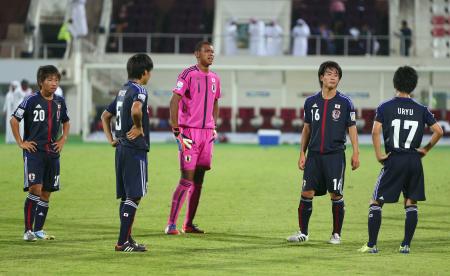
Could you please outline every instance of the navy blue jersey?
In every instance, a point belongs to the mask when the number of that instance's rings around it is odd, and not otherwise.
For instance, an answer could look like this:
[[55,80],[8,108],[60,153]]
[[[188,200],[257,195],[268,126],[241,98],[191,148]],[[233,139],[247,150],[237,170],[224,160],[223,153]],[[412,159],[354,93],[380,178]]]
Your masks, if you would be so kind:
[[307,98],[304,105],[304,122],[310,125],[311,134],[308,149],[309,151],[318,152],[322,154],[345,150],[346,134],[348,128],[356,124],[356,114],[355,109],[349,97],[346,96],[339,92],[331,99],[323,99],[321,92]]
[[39,91],[25,98],[12,115],[14,117],[19,121],[24,120],[24,135],[23,140],[36,142],[38,151],[46,152],[50,154],[59,155],[59,153],[55,151],[52,145],[57,139],[58,132],[61,124],[69,121],[66,104],[64,98],[54,94],[52,100],[46,100]]
[[410,98],[396,97],[379,105],[376,111],[376,115],[375,120],[381,123],[382,125],[385,148],[386,153],[394,151],[395,152],[408,152],[414,151],[421,146],[425,124],[431,126],[437,122],[427,107],[420,104]]
[[[115,132],[116,139],[117,138],[120,144],[137,149],[142,149],[148,151],[150,142],[149,139],[149,118],[147,108],[147,99],[148,93],[144,87],[132,81],[128,81],[121,89],[118,93],[114,101],[105,109],[116,117]],[[127,132],[131,130],[133,123],[131,112],[132,106],[135,101],[140,101],[142,104],[142,124],[144,133],[144,137],[140,136],[134,140],[128,140],[126,136]]]

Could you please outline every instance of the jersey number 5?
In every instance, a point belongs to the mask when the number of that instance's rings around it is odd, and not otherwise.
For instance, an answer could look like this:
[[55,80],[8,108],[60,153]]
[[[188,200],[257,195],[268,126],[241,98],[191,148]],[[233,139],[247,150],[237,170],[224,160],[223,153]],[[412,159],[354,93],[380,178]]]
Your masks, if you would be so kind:
[[121,113],[123,102],[124,101],[117,101],[116,108],[116,120],[115,129],[120,131],[121,129]]
[[[412,141],[417,130],[418,126],[418,121],[404,120],[403,129],[410,129],[409,133],[406,140],[404,144],[404,149],[409,149]],[[402,121],[399,119],[395,119],[392,121],[392,125],[394,128],[394,146],[395,148],[399,148],[399,140],[401,124]]]

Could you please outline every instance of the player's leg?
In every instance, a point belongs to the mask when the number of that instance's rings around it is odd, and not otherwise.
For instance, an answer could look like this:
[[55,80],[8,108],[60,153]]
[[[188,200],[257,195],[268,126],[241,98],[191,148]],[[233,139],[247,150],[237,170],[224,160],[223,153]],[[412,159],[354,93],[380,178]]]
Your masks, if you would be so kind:
[[49,199],[52,191],[59,191],[60,181],[60,166],[59,157],[54,157],[46,156],[44,164],[45,165],[44,170],[43,184],[40,199],[37,205],[35,219],[34,232],[37,238],[47,240],[51,240],[55,237],[47,234],[43,229],[46,219],[49,208]]
[[339,153],[331,154],[321,160],[324,162],[323,167],[327,169],[325,171],[325,175],[327,186],[327,190],[329,191],[332,204],[331,203],[331,208],[333,220],[333,224],[331,237],[328,243],[335,244],[341,244],[341,232],[344,220],[345,211],[345,207],[343,195],[344,182],[345,168],[345,155],[344,151]]
[[166,234],[171,235],[178,235],[179,231],[177,230],[176,225],[179,213],[182,207],[192,185],[194,185],[194,181],[195,169],[197,165],[199,149],[198,148],[199,143],[196,140],[197,137],[191,135],[194,134],[191,129],[183,129],[184,134],[191,138],[194,142],[192,145],[191,149],[180,149],[179,153],[179,157],[181,176],[177,186],[172,196],[172,202],[169,216],[167,225],[165,231]]
[[205,232],[200,229],[192,223],[195,217],[199,202],[201,194],[202,186],[206,169],[207,168],[201,167],[197,167],[194,174],[194,181],[189,190],[186,217],[182,229],[184,233],[195,233],[202,234]]
[[361,247],[358,251],[364,253],[378,253],[377,243],[377,239],[380,227],[381,227],[382,209],[383,202],[379,202],[372,199],[370,202],[368,220],[368,234],[369,238],[368,242]]
[[194,130],[190,133],[193,135],[197,145],[196,146],[198,154],[194,177],[194,182],[189,191],[187,208],[186,217],[183,226],[183,232],[188,233],[197,233],[202,234],[205,232],[200,229],[193,224],[194,217],[195,217],[199,202],[203,185],[205,172],[211,169],[212,158],[213,154],[214,144],[214,130],[210,129],[202,129],[200,130]]
[[43,169],[41,157],[40,153],[30,153],[26,152],[24,155],[24,191],[28,191],[28,193],[24,203],[24,219],[25,229],[23,239],[27,241],[35,241],[36,237],[33,231],[33,225],[35,220],[36,208],[40,198],[41,194],[43,179]]
[[318,194],[322,196],[323,192],[320,188],[321,178],[321,169],[318,155],[314,155],[310,154],[306,160],[305,168],[303,176],[303,183],[302,188],[301,197],[298,208],[298,219],[299,231],[293,235],[287,238],[288,242],[295,242],[293,243],[303,242],[307,241],[309,237],[309,230],[308,232],[309,221],[312,214],[313,208],[313,199],[316,194],[318,190],[320,190]]
[[402,171],[402,165],[395,155],[390,155],[388,159],[384,161],[384,165],[380,172],[376,182],[370,203],[368,217],[368,231],[369,241],[358,251],[366,253],[378,253],[377,244],[377,240],[382,220],[382,208],[384,203],[392,203],[397,202],[401,191],[404,178],[404,174]]
[[138,252],[142,252],[147,250],[145,246],[130,242],[129,239],[131,235],[135,216],[141,199],[146,194],[147,188],[147,155],[146,151],[131,149],[127,149],[120,152],[123,158],[121,161],[124,161],[123,171],[126,172],[123,176],[123,180],[126,199],[121,210],[121,222],[118,240],[115,250],[117,251]]
[[401,253],[410,253],[410,248],[411,242],[413,238],[418,221],[418,213],[417,202],[426,200],[425,194],[424,183],[424,178],[423,169],[422,165],[421,158],[418,154],[410,154],[412,155],[408,158],[409,178],[406,185],[403,190],[404,197],[405,217],[404,238],[401,244],[399,251]]
[[194,181],[195,169],[193,170],[182,170],[180,179],[178,184],[172,196],[171,210],[169,216],[167,225],[165,231],[166,234],[171,235],[178,235],[179,233],[176,227],[177,220],[180,212],[191,187],[194,185]]
[[402,253],[406,253],[406,254],[410,252],[410,245],[413,238],[414,234],[418,221],[418,214],[417,201],[413,200],[409,198],[405,198],[404,202],[405,212],[404,238],[400,246],[399,252]]

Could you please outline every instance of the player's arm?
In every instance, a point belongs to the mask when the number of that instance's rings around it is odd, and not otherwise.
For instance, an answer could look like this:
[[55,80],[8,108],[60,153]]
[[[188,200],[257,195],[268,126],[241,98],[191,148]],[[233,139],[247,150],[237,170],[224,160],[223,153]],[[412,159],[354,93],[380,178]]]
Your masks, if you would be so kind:
[[386,154],[383,153],[381,147],[381,137],[382,127],[382,123],[378,122],[379,121],[374,121],[373,125],[372,134],[372,141],[376,157],[376,158],[379,162],[383,164],[384,160],[387,159],[390,153]]
[[310,125],[309,123],[304,123],[303,129],[302,132],[300,144],[301,144],[301,148],[300,157],[298,162],[298,166],[300,170],[304,170],[306,161],[306,153],[310,140],[310,136],[311,132]]
[[430,140],[424,147],[417,149],[420,153],[424,156],[428,153],[444,134],[443,131],[442,127],[437,123],[434,124],[430,126],[430,128],[433,133],[430,139]]
[[13,135],[19,147],[30,152],[36,152],[37,148],[36,147],[36,142],[32,141],[23,141],[21,136],[20,135],[20,123],[13,115],[10,120],[10,123]]
[[213,112],[213,118],[215,123],[216,123],[219,115],[219,110],[218,99],[215,99],[214,103]]
[[356,125],[353,125],[348,128],[349,135],[351,142],[353,150],[351,161],[352,170],[356,170],[360,165],[359,156],[359,150],[358,135]]
[[52,144],[57,152],[61,152],[64,145],[68,138],[68,134],[70,129],[70,125],[69,121],[67,121],[62,124],[63,128],[63,133],[61,137],[54,143]]
[[132,106],[131,109],[131,115],[133,123],[133,125],[131,129],[127,133],[127,138],[131,140],[133,140],[142,135],[143,136],[144,134],[142,124],[142,105],[143,105],[141,101],[134,101]]
[[173,129],[178,128],[178,119],[179,101],[181,100],[182,96],[174,92],[170,101],[170,124]]
[[117,140],[113,138],[111,127],[111,121],[114,115],[108,111],[106,110],[104,110],[101,116],[101,119],[104,133],[106,137],[108,142],[114,147],[116,146],[118,142]]

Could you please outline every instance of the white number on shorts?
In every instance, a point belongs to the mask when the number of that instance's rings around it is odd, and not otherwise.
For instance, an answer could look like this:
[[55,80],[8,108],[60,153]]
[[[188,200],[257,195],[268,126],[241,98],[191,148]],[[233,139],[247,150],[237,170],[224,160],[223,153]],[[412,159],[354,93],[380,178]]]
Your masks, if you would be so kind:
[[340,192],[342,185],[342,179],[339,179],[339,182],[338,179],[334,178],[336,179],[333,179],[333,190],[336,190],[334,191],[339,190]]

